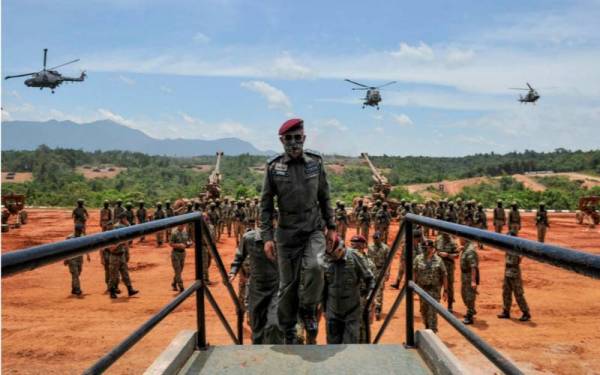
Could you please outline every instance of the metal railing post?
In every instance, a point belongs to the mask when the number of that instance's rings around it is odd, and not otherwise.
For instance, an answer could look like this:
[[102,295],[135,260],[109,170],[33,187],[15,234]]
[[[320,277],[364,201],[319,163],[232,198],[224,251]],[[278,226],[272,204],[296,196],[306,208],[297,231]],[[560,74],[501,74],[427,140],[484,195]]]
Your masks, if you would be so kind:
[[406,347],[414,347],[415,345],[414,321],[413,290],[409,283],[413,278],[413,235],[412,233],[413,223],[405,219],[405,263],[405,268],[404,272],[405,276],[406,304]]
[[202,282],[202,287],[196,291],[197,334],[196,341],[197,348],[200,350],[207,350],[206,337],[206,321],[205,317],[204,288],[206,288],[203,266],[203,255],[202,250],[203,242],[201,226],[201,219],[193,221],[193,226],[195,242],[195,271],[196,281]]

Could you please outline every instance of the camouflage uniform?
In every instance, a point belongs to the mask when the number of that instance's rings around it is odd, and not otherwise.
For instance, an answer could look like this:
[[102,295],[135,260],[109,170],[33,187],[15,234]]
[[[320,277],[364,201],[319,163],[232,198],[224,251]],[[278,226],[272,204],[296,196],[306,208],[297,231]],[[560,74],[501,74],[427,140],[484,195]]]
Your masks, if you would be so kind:
[[[185,263],[186,252],[185,249],[180,249],[173,247],[171,253],[171,259],[172,265],[174,272],[174,277],[171,285],[174,291],[176,291],[178,287],[180,292],[184,290],[182,277],[182,273]],[[173,246],[175,244],[183,244],[187,246],[190,240],[186,231],[183,230],[181,231],[177,228],[173,230],[171,235],[169,239],[169,243]]]
[[223,202],[222,208],[223,232],[227,231],[227,236],[231,238],[232,220],[232,205],[230,204],[228,199],[225,199],[224,204]]
[[545,242],[545,238],[547,229],[549,226],[548,216],[547,212],[543,206],[544,205],[540,205],[540,209],[537,211],[536,218],[537,235],[539,243],[540,242]]
[[[416,284],[418,285],[437,301],[439,302],[441,297],[441,289],[443,285],[443,281],[447,276],[447,272],[443,261],[438,255],[434,254],[430,260],[427,259],[427,254],[420,254],[413,260],[413,272]],[[420,311],[426,328],[437,332],[437,312],[420,297]]]
[[336,225],[336,229],[342,239],[345,240],[346,236],[347,229],[349,225],[349,223],[347,213],[345,208],[343,204],[341,204],[335,211]]
[[[308,332],[307,342],[312,342],[316,337],[318,327],[316,316],[317,304],[321,301],[323,286],[323,270],[318,260],[325,251],[326,241],[323,229],[326,225],[328,230],[335,230],[335,217],[330,202],[329,187],[322,157],[317,153],[305,150],[302,156],[294,160],[286,153],[272,157],[267,163],[261,201],[261,234],[265,242],[276,239],[280,282],[278,314],[279,321],[286,334],[286,343],[295,342],[295,328],[298,315],[300,315]],[[278,227],[273,230],[274,201],[276,196],[279,209],[279,218]],[[301,269],[304,275],[301,283],[300,277]]]
[[[173,208],[171,207],[171,203],[170,201],[166,201],[165,204],[165,217],[167,218],[175,216],[175,214]],[[172,232],[172,230],[171,228],[167,228],[166,231],[166,238],[169,240]]]
[[236,246],[240,244],[241,239],[245,232],[245,230],[247,219],[246,217],[247,213],[243,206],[243,202],[239,202],[233,213],[235,221],[234,222],[234,230],[236,238]]
[[456,208],[455,206],[457,217],[457,223],[462,225],[463,223],[464,225],[465,217],[465,206],[461,198],[458,198],[456,202]]
[[[109,258],[109,281],[111,293],[111,298],[116,298],[116,293],[118,289],[119,280],[119,276],[121,277],[123,282],[129,290],[129,294],[132,295],[138,293],[132,287],[127,264],[129,260],[129,242],[123,242],[118,244],[109,250],[110,253]],[[113,227],[116,229],[123,228],[129,226],[124,224],[119,223]]]
[[135,214],[132,209],[132,206],[129,202],[127,205],[126,203],[126,208],[125,212],[128,224],[131,225],[135,225]]
[[219,241],[220,237],[220,234],[218,229],[219,227],[220,217],[218,212],[214,203],[212,203],[207,214],[209,221],[211,234],[213,237],[214,241]]
[[[64,264],[68,266],[71,275],[72,281],[72,289],[71,293],[77,295],[81,295],[82,293],[79,278],[82,272],[83,260],[83,256],[78,256],[71,258],[64,261]],[[70,239],[80,237],[75,234],[68,235],[67,239]],[[79,235],[83,237],[83,234]]]
[[[478,267],[479,261],[477,252],[473,242],[470,241],[466,243],[460,256],[461,278],[461,294],[463,302],[467,308],[467,312],[465,318],[465,322],[472,322],[473,317],[476,313],[475,304],[477,292],[472,286],[472,269],[475,268],[477,276],[479,275],[479,271]],[[477,285],[479,283],[478,276],[475,281]]]
[[464,221],[464,225],[473,227],[474,226],[475,218],[475,210],[473,206],[473,201],[467,201],[465,210]]
[[[248,311],[252,333],[252,343],[273,345],[278,344],[283,344],[283,333],[279,327],[277,315],[277,309],[279,278],[277,264],[266,258],[264,251],[264,243],[260,234],[260,230],[251,230],[244,235],[231,266],[230,274],[236,275],[241,271],[239,297],[246,296],[244,305]],[[242,276],[249,282],[247,292],[242,290]]]
[[445,220],[452,223],[457,223],[458,221],[458,217],[457,212],[452,201],[450,201],[448,205],[448,207],[445,213]]
[[521,220],[520,213],[516,205],[513,205],[513,208],[510,210],[509,215],[508,224],[509,222],[509,230],[514,232],[518,235],[519,232],[521,228]]
[[368,243],[368,241],[370,224],[371,217],[367,207],[365,206],[364,205],[362,211],[358,213],[358,225],[360,228],[360,235],[361,235],[366,238]]
[[102,229],[102,231],[106,231],[107,223],[112,221],[113,219],[113,214],[110,208],[109,207],[108,202],[104,202],[104,206],[100,211],[100,225]]
[[[146,223],[147,219],[147,211],[145,207],[144,208],[144,203],[140,202],[139,207],[136,212],[136,216],[138,224]],[[145,237],[141,236],[140,238],[140,242],[144,241]]]
[[354,209],[352,214],[353,216],[354,222],[356,226],[356,235],[360,235],[361,234],[360,231],[359,218],[359,213],[361,213],[363,209],[363,201],[361,200],[360,199],[357,205]]
[[113,216],[113,222],[116,222],[119,217],[120,217],[121,213],[125,212],[125,209],[126,208],[122,207],[122,202],[119,198],[119,200],[117,200],[116,204],[113,209],[113,213],[112,218]]
[[389,279],[389,269],[384,269],[385,262],[389,253],[390,249],[386,243],[382,242],[378,244],[375,242],[369,246],[367,254],[368,258],[372,261],[375,266],[376,271],[374,275],[377,279],[382,272],[386,273],[385,274],[384,282],[382,282],[381,286],[377,291],[375,302],[375,313],[378,320],[380,316],[382,308],[383,302],[383,292],[385,284],[385,280]]
[[[363,278],[360,282],[359,291],[360,289],[360,312],[364,311],[366,304],[369,292],[374,288],[374,284],[370,285],[375,282],[373,281],[366,282]],[[362,259],[368,270],[370,271],[371,275],[375,275],[377,271],[374,263],[369,259],[367,255],[358,250],[348,249],[355,251],[357,256]],[[359,343],[367,343],[366,332],[366,328],[364,320],[360,318],[360,325]],[[369,314],[369,324],[372,324],[371,318],[371,314]],[[373,310],[370,310],[371,313]]]
[[496,234],[497,233],[502,233],[503,226],[506,224],[506,216],[504,208],[502,206],[502,202],[498,200],[498,205],[494,210],[493,221]]
[[521,258],[520,256],[511,254],[507,252],[505,256],[505,274],[503,284],[503,314],[510,316],[510,311],[512,303],[512,294],[514,293],[517,303],[524,315],[529,315],[529,309],[525,299],[520,267]]
[[387,244],[388,239],[389,227],[391,220],[391,215],[388,209],[387,204],[384,204],[382,209],[379,210],[376,215],[375,230],[380,232],[382,236],[382,241]]
[[446,216],[446,202],[445,200],[441,200],[435,211],[435,218],[439,220],[445,220]]
[[327,344],[354,344],[359,343],[359,336],[362,319],[363,301],[371,290],[375,287],[374,275],[363,257],[356,250],[348,248],[341,259],[330,263],[325,272],[325,281],[323,302],[327,320]]
[[83,203],[78,201],[78,207],[74,208],[72,212],[72,217],[74,221],[74,226],[81,225],[83,228],[82,233],[86,235],[86,222],[89,216],[89,215],[85,207],[83,207]]
[[449,257],[443,257],[439,255],[443,262],[446,270],[447,282],[448,306],[448,310],[452,311],[453,302],[455,301],[454,296],[454,283],[455,263],[455,259],[458,258],[459,253],[455,242],[449,234],[443,232],[438,234],[435,244],[436,249],[438,253],[447,253]]
[[[162,204],[159,202],[153,216],[153,220],[157,220],[164,219],[166,216],[165,212],[162,208]],[[162,246],[162,245],[164,241],[164,231],[158,231],[160,232],[156,232],[156,241],[158,246]]]

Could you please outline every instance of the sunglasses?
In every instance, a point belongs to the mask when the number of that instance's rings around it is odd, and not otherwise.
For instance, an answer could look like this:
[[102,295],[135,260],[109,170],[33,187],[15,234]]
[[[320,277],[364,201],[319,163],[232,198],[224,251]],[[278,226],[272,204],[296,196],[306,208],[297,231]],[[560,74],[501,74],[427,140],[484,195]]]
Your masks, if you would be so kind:
[[293,140],[298,141],[302,141],[304,136],[303,134],[287,134],[283,136],[283,139],[288,142],[292,141]]

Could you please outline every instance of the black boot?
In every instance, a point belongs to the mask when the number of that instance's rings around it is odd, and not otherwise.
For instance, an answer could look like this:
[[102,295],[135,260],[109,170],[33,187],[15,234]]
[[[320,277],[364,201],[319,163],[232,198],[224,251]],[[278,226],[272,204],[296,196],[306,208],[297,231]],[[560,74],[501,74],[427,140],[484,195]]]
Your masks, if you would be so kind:
[[380,308],[376,308],[375,315],[376,320],[379,321],[381,318],[381,310]]
[[177,291],[178,290],[177,287],[176,283],[174,282],[171,284],[172,288],[173,291]]
[[184,291],[184,287],[182,283],[181,282],[178,286],[180,292],[183,292]]
[[130,286],[129,288],[128,286],[128,295],[131,296],[132,296],[139,293],[139,291],[134,289]]
[[284,344],[287,345],[297,345],[298,343],[298,339],[297,334],[295,326],[294,328],[286,330],[284,340]]
[[81,289],[77,288],[73,290],[73,294],[74,294],[78,296],[80,296],[82,293]]
[[453,304],[452,302],[448,302],[448,306],[447,310],[451,313],[453,313]]
[[115,299],[117,298],[117,294],[115,289],[113,288],[111,288],[110,291],[110,297],[111,299]]
[[509,319],[510,317],[510,313],[508,311],[504,310],[502,310],[504,311],[500,314],[496,316],[500,319]]
[[463,322],[465,325],[469,325],[473,324],[473,316],[471,315],[466,315],[464,318]]
[[300,310],[300,315],[302,319],[306,333],[306,345],[315,345],[318,332],[318,323],[316,319],[316,308],[304,308]]
[[115,292],[116,294],[120,294],[121,292],[121,290],[117,288],[115,288]]
[[521,321],[526,322],[524,321],[529,321],[531,318],[531,314],[530,316],[529,312],[524,312],[522,316],[518,319]]
[[399,285],[400,283],[398,279],[396,282],[390,285],[390,287],[395,289],[399,289]]

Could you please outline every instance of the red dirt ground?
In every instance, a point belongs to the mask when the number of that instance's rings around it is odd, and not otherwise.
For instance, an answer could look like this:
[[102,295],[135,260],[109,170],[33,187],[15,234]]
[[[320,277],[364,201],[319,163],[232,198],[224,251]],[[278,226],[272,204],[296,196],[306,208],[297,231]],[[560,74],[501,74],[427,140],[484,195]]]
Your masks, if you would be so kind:
[[[170,287],[172,273],[168,247],[156,248],[153,236],[149,236],[143,244],[135,241],[131,254],[130,270],[134,286],[141,292],[133,298],[121,297],[113,301],[104,293],[103,270],[97,253],[92,254],[90,262],[85,261],[81,278],[84,295],[80,298],[70,297],[70,278],[67,268],[61,263],[2,279],[2,374],[75,374],[81,372],[118,343],[174,297]],[[526,296],[533,316],[532,322],[522,323],[515,319],[499,321],[495,316],[501,309],[501,293],[504,253],[488,248],[480,252],[482,281],[477,305],[478,315],[473,330],[510,358],[528,374],[600,374],[600,282],[527,259],[522,264]],[[180,330],[195,328],[195,301],[191,297],[107,371],[116,374],[139,374],[146,368]],[[2,252],[64,239],[72,227],[68,210],[29,209],[30,223],[19,229],[13,229],[2,237]],[[600,255],[600,230],[576,225],[573,214],[552,214],[547,241]],[[441,322],[439,336],[474,374],[491,374],[498,371],[445,322]],[[235,322],[233,304],[229,299],[214,265],[211,269],[212,291],[231,323]],[[212,345],[232,344],[210,306],[207,304],[207,338]],[[382,343],[402,343],[404,339],[404,302],[382,339]],[[231,262],[234,251],[234,240],[228,238],[218,245],[226,265]],[[525,213],[522,235],[527,238],[536,238],[532,214]],[[193,252],[189,250],[184,271],[184,281],[188,286],[193,280]],[[398,291],[386,287],[384,312],[388,310]],[[457,280],[456,315],[462,318],[464,307],[460,299],[460,286]],[[88,233],[98,232],[98,212],[93,212]],[[397,271],[397,260],[392,266],[392,280]],[[245,329],[245,343],[249,342],[249,330]],[[518,308],[514,304],[513,315],[518,318]],[[416,327],[422,328],[421,319],[417,318]],[[373,331],[377,331],[381,322],[375,322]],[[321,331],[319,342],[324,343],[324,335]],[[415,298],[416,315],[418,316],[418,302]]]
[[15,175],[13,179],[9,179],[7,178],[8,172],[2,172],[1,175],[1,181],[3,184],[6,183],[21,183],[34,180],[33,179],[33,177],[32,173],[28,172],[19,172],[15,173]]
[[[111,179],[116,177],[120,173],[128,169],[127,168],[111,166],[105,166],[97,169],[101,169],[98,171],[94,171],[93,168],[88,168],[78,167],[74,170],[78,173],[83,175],[86,179],[107,178]],[[112,171],[109,171],[109,167],[113,169]]]

